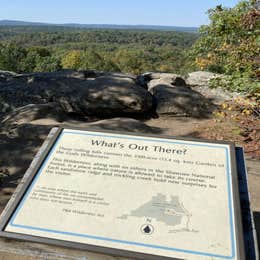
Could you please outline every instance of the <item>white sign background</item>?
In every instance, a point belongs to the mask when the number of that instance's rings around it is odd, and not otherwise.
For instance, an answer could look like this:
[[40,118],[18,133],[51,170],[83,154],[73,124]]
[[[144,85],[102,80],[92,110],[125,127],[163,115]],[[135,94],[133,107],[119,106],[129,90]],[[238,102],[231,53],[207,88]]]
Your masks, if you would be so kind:
[[[233,209],[232,185],[230,163],[230,145],[157,138],[64,129],[60,135],[34,180],[6,227],[5,231],[63,240],[162,256],[189,259],[237,259],[235,219]],[[92,156],[85,156],[84,161],[91,164],[117,165],[121,167],[134,167],[158,170],[163,172],[170,171],[200,175],[210,176],[214,178],[213,188],[197,186],[192,186],[173,183],[142,179],[120,178],[114,176],[91,174],[86,170],[82,172],[73,172],[69,175],[51,174],[47,171],[54,159],[77,161],[81,160],[78,155],[57,153],[62,147],[74,150],[88,150],[93,154],[108,155],[103,158]],[[42,188],[49,190],[64,190],[91,194],[101,199],[105,204],[82,203],[77,201],[67,205],[57,202],[35,199],[32,195]],[[174,221],[172,225],[147,213],[141,216],[136,213],[141,207],[159,196],[164,197],[166,216]],[[181,213],[172,208],[173,198],[175,202],[182,206],[187,213]],[[141,227],[147,224],[154,229],[152,234],[143,234]],[[169,153],[155,151],[153,146],[160,146],[176,152]],[[114,146],[94,146],[92,141],[114,144]],[[148,148],[139,148],[131,150],[134,145]],[[176,218],[181,219],[181,223],[174,224]],[[176,150],[187,151],[177,154]],[[194,163],[182,163],[189,161]]]

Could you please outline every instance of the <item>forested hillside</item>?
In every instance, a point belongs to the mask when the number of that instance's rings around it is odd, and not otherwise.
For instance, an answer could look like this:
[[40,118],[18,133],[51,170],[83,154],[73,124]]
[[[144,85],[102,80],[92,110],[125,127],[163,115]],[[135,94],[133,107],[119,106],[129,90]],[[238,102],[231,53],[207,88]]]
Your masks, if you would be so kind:
[[18,27],[0,27],[1,42],[2,44],[0,54],[2,58],[0,62],[0,67],[4,69],[19,72],[54,71],[62,68],[81,69],[92,69],[112,71],[119,71],[136,74],[147,70],[174,71],[181,72],[184,65],[184,51],[191,47],[199,35],[192,33],[153,31],[109,30],[80,30],[68,28],[38,26],[38,32],[34,32],[35,28],[23,26],[24,30]]
[[60,26],[6,26],[0,26],[0,69],[21,73],[47,71],[54,71],[62,69],[71,69],[82,70],[91,69],[138,74],[147,71],[155,71],[179,73],[183,74],[199,69],[227,75],[212,82],[212,86],[220,86],[232,90],[248,92],[259,92],[259,50],[260,40],[259,36],[260,20],[259,2],[255,0],[240,1],[234,8],[226,8],[220,5],[208,11],[210,24],[200,28],[200,34],[183,32],[147,30],[90,29]]

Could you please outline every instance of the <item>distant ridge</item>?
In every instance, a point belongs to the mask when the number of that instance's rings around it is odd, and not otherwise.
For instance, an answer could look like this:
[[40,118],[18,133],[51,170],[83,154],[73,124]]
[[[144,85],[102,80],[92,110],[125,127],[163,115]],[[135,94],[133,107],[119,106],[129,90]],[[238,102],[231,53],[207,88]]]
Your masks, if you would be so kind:
[[71,28],[88,29],[115,29],[136,30],[147,30],[168,31],[173,31],[188,32],[195,33],[199,32],[197,27],[193,27],[171,26],[149,25],[131,25],[109,24],[83,24],[73,23],[55,24],[51,23],[31,22],[24,21],[10,20],[0,20],[0,26],[38,26],[59,27],[67,27]]

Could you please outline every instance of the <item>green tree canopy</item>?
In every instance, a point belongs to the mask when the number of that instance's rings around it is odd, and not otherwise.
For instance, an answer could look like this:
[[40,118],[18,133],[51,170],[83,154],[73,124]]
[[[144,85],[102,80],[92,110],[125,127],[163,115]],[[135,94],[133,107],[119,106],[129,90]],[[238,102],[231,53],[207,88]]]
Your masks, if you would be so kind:
[[18,72],[22,72],[22,69],[20,68],[20,64],[25,58],[27,54],[26,49],[18,45],[10,43],[7,44],[0,44],[0,68],[5,70]]
[[211,70],[210,71],[231,74],[237,73],[246,75],[252,77],[256,77],[259,72],[257,72],[259,49],[260,38],[259,37],[260,19],[259,3],[254,0],[247,1],[242,1],[233,8],[225,8],[220,5],[215,8],[208,11],[209,14],[210,24],[201,27],[200,32],[201,36],[194,45],[191,53],[195,60],[195,64],[201,69]]

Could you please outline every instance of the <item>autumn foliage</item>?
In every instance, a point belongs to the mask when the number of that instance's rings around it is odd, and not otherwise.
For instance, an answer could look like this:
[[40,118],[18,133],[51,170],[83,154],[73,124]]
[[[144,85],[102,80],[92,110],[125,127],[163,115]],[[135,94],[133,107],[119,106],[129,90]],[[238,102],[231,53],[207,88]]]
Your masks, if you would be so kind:
[[219,73],[223,73],[230,76],[221,82],[215,82],[215,85],[219,85],[233,90],[249,92],[259,92],[260,90],[259,82],[260,72],[259,68],[260,38],[259,32],[260,26],[260,17],[259,2],[254,0],[250,0],[248,1],[242,1],[233,8],[225,8],[220,5],[208,11],[210,21],[209,25],[202,26],[200,29],[200,37],[196,43],[194,44],[190,53],[191,57],[193,57],[195,66],[202,70],[206,70]]

